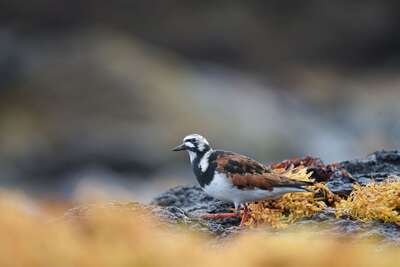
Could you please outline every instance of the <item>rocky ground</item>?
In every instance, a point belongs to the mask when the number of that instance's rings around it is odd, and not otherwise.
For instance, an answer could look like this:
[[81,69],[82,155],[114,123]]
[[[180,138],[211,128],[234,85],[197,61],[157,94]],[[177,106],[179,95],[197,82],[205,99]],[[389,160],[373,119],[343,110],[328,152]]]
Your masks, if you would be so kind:
[[[206,195],[199,186],[187,186],[183,187],[175,187],[155,198],[152,204],[165,208],[158,214],[163,218],[175,222],[180,221],[191,224],[192,227],[208,231],[215,234],[224,236],[239,230],[238,225],[240,219],[232,218],[217,220],[204,220],[200,219],[201,214],[209,213],[226,212],[226,210],[233,207],[232,204],[223,202]],[[352,178],[342,174],[343,172],[338,171],[328,180],[327,185],[331,191],[341,195],[348,195],[351,191],[353,183],[358,183],[364,185],[372,181],[384,181],[388,176],[400,175],[400,151],[396,150],[390,151],[381,151],[373,153],[363,160],[353,160],[340,163],[350,174]],[[306,220],[301,221],[293,226],[304,225],[314,226],[323,225],[319,230],[322,231],[332,231],[350,234],[361,234],[368,237],[380,237],[386,240],[400,242],[400,225],[379,222],[365,223],[347,218],[336,218],[334,208],[328,208]]]

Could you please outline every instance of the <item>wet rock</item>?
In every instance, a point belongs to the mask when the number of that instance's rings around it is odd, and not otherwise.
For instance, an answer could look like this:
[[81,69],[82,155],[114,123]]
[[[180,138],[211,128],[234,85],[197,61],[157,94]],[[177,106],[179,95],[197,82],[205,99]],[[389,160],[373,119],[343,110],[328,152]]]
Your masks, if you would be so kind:
[[382,150],[382,151],[378,151],[368,156],[366,159],[346,161],[339,164],[352,176],[348,176],[340,171],[336,171],[328,181],[327,184],[331,191],[337,194],[344,195],[348,195],[352,190],[353,183],[357,183],[364,185],[374,181],[383,181],[390,176],[400,176],[400,150]]

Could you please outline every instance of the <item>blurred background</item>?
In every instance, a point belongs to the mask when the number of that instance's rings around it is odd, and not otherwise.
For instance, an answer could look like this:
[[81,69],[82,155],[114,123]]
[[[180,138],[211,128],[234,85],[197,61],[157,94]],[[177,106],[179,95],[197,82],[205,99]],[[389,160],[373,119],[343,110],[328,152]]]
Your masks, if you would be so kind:
[[34,1],[0,0],[0,186],[24,191],[40,198],[86,200],[99,196],[146,201],[173,185],[196,183],[185,153],[173,153],[170,149],[180,143],[184,135],[194,132],[205,135],[215,147],[243,153],[264,162],[279,161],[290,157],[308,155],[319,156],[326,162],[339,161],[363,156],[378,149],[399,147],[400,138],[400,1],[286,1],[123,1],[38,0]]

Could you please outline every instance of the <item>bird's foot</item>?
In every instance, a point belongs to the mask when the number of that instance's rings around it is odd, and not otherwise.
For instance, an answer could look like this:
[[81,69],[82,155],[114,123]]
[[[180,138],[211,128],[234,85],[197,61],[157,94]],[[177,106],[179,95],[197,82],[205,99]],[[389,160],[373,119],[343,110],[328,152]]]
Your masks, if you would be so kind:
[[250,216],[247,205],[246,205],[243,210],[242,215],[241,221],[239,226],[242,227],[243,227],[250,217]]
[[227,218],[240,217],[240,213],[234,212],[230,212],[232,213],[223,213],[207,214],[202,216],[203,219],[222,219]]
[[221,219],[228,218],[241,217],[241,221],[239,226],[241,227],[245,226],[245,223],[249,220],[250,216],[247,206],[246,207],[245,205],[243,210],[239,210],[235,209],[234,212],[224,213],[207,214],[202,216],[202,219]]

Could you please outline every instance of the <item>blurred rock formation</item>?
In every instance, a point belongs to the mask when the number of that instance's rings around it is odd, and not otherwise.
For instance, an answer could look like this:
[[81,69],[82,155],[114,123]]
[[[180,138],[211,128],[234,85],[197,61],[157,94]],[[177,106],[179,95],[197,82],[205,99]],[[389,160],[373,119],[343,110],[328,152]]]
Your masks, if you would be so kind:
[[162,189],[183,181],[193,183],[187,161],[180,154],[173,154],[169,151],[186,133],[199,132],[208,137],[215,146],[244,153],[266,162],[307,154],[319,156],[328,161],[350,159],[383,147],[396,147],[400,133],[399,77],[397,71],[400,62],[398,5],[397,1],[373,1],[332,3],[317,1],[296,4],[289,1],[264,1],[242,2],[217,1],[212,3],[197,2],[99,1],[15,1],[0,1],[0,146],[0,175],[2,185],[25,188],[35,192],[53,192],[71,196],[79,183],[93,188],[117,184],[116,196],[121,196],[120,189],[138,193],[143,190],[136,181],[163,181]]

